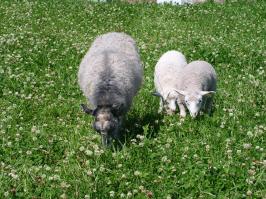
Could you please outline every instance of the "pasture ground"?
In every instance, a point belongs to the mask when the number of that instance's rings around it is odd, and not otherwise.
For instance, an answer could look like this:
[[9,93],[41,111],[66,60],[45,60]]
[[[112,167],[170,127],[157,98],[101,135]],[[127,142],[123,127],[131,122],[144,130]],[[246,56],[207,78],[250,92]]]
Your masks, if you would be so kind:
[[[85,0],[45,1],[2,1],[0,8],[0,198],[168,198],[266,198],[266,181],[265,102],[266,96],[265,59],[266,1],[238,1],[222,4],[209,3],[190,6],[179,6],[147,4],[105,3],[91,3]],[[86,102],[77,84],[77,72],[80,61],[97,35],[110,31],[123,31],[135,38],[139,47],[145,70],[144,83],[125,122],[125,128],[127,139],[122,149],[104,150],[100,143],[100,138],[91,128],[92,118],[80,111],[79,104]],[[216,69],[219,79],[214,111],[212,117],[206,115],[194,120],[187,117],[182,123],[178,115],[164,116],[157,114],[159,100],[149,94],[154,90],[153,73],[156,62],[163,53],[174,48],[184,53],[189,61],[200,59],[210,62]]]

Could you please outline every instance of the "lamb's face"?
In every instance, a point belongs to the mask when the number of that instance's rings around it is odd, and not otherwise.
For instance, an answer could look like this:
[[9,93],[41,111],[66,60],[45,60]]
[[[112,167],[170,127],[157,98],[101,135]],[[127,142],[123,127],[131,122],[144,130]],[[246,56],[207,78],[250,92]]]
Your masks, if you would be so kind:
[[205,106],[205,104],[203,103],[203,99],[205,102],[206,98],[211,97],[215,94],[215,91],[190,91],[178,90],[174,90],[178,93],[184,97],[185,102],[186,106],[189,111],[191,116],[194,118],[197,116],[203,106]]
[[195,118],[199,113],[201,109],[202,105],[202,100],[203,102],[202,95],[196,92],[194,93],[189,93],[186,95],[185,96],[185,102],[186,106],[190,113],[191,117]]
[[101,109],[97,111],[95,115],[95,120],[93,126],[96,131],[100,133],[102,137],[102,141],[103,145],[107,145],[111,144],[111,142],[112,138],[116,138],[118,136],[118,132],[120,125],[121,122],[119,117],[115,117],[111,112],[110,109]]
[[167,114],[170,115],[174,114],[176,110],[177,100],[178,94],[175,92],[170,92],[166,98],[166,100],[164,100],[164,108]]

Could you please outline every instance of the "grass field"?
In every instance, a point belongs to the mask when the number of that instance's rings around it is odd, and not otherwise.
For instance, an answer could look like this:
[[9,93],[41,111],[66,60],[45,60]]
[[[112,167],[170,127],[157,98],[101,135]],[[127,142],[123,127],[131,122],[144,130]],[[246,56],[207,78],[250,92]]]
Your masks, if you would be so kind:
[[[266,118],[266,79],[265,75],[266,55],[266,1],[239,1],[223,4],[210,3],[191,6],[158,6],[154,4],[138,4],[134,5],[114,3],[94,4],[84,0],[46,1],[2,1],[0,6],[0,198],[86,198],[138,198],[222,198],[266,198]],[[137,42],[145,69],[144,83],[125,121],[125,128],[128,140],[120,150],[104,149],[101,145],[99,136],[91,127],[92,118],[81,111],[78,104],[86,102],[77,84],[77,72],[80,61],[97,35],[102,34],[110,31],[123,31],[134,37]],[[212,118],[205,115],[193,121],[189,116],[182,123],[178,115],[166,116],[157,114],[159,100],[149,94],[154,90],[153,79],[154,66],[161,55],[172,48],[184,53],[189,61],[200,59],[205,60],[214,65],[219,77],[218,92],[215,98],[215,108]]]

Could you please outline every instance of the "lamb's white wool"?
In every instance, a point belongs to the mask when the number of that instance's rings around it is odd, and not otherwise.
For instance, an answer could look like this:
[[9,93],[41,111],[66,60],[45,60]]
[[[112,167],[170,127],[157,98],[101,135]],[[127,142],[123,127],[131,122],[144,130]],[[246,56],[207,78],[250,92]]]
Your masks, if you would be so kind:
[[176,103],[178,95],[178,94],[175,90],[177,87],[178,79],[176,78],[180,75],[178,75],[187,63],[185,56],[180,52],[172,50],[165,53],[161,56],[155,67],[154,78],[154,82],[157,95],[161,97],[160,101],[160,105],[159,112],[161,112],[163,108],[165,109],[168,114],[172,114],[175,112],[176,108]]
[[210,113],[212,105],[212,101],[213,95],[216,90],[216,86],[217,78],[216,73],[212,65],[204,61],[193,61],[184,68],[180,74],[179,79],[178,87],[177,91],[180,95],[178,98],[178,103],[180,111],[180,115],[185,118],[186,114],[184,104],[187,107],[192,117],[196,117],[201,109]]
[[82,91],[88,100],[90,108],[85,105],[82,106],[85,112],[93,114],[96,118],[94,125],[94,128],[101,133],[104,139],[102,140],[106,143],[113,137],[119,137],[118,130],[123,116],[129,109],[132,103],[133,98],[141,86],[143,74],[143,69],[137,47],[135,41],[128,35],[124,33],[111,32],[100,36],[95,39],[86,55],[81,62],[78,74],[78,82]]

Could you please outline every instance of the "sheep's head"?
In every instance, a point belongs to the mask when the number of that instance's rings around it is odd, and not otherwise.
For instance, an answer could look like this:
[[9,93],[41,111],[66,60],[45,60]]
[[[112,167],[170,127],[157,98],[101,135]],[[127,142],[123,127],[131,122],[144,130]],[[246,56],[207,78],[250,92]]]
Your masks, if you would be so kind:
[[97,132],[101,134],[102,140],[102,144],[106,146],[110,145],[112,140],[112,138],[117,138],[118,136],[118,132],[119,128],[121,125],[121,117],[122,119],[120,112],[121,104],[120,106],[114,105],[109,105],[97,106],[97,108],[93,110],[88,108],[86,105],[82,104],[81,106],[84,112],[93,115],[95,118],[93,125],[93,127]]
[[204,99],[202,98],[207,97],[213,96],[212,95],[216,92],[214,91],[197,91],[191,92],[179,90],[175,90],[180,94],[184,96],[184,98],[185,104],[190,113],[191,117],[195,118],[199,113],[201,109],[204,105],[203,103]]
[[176,91],[172,91],[170,92],[165,96],[163,96],[160,94],[156,92],[152,94],[161,98],[163,103],[163,107],[167,114],[170,115],[174,114],[176,110],[177,101],[178,97],[178,93]]

